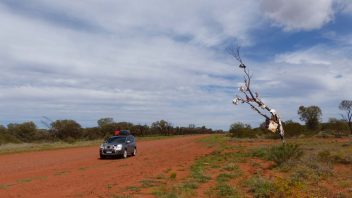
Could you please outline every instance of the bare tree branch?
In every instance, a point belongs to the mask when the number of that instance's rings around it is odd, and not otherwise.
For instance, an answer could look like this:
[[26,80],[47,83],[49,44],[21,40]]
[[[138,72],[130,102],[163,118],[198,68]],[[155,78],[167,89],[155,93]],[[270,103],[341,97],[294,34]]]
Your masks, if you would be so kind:
[[230,45],[232,46],[227,47],[226,50],[229,54],[239,62],[242,64],[243,64],[242,60],[240,56],[240,46]]
[[341,101],[341,102],[339,106],[339,109],[346,112],[346,115],[341,114],[342,118],[347,122],[348,122],[348,125],[351,133],[352,135],[352,100],[345,100]]
[[257,111],[258,113],[267,119],[270,120],[270,118],[268,116],[263,113],[253,105],[251,103],[247,102],[247,104],[249,104],[253,110]]
[[[244,84],[240,86],[239,90],[245,97],[245,99],[237,95],[233,102],[236,106],[239,102],[249,104],[253,110],[254,110],[259,114],[266,118],[270,122],[275,123],[276,129],[272,129],[275,130],[273,131],[279,133],[280,137],[284,143],[284,130],[282,125],[281,120],[275,110],[268,107],[259,97],[259,96],[258,92],[253,92],[251,89],[251,82],[252,76],[247,67],[243,62],[240,55],[240,47],[231,46],[227,48],[227,52],[235,59],[240,63],[239,68],[243,69],[244,74]],[[271,115],[271,118],[265,114],[260,111],[254,104],[256,104],[259,108],[267,110]],[[269,129],[269,125],[267,128]]]

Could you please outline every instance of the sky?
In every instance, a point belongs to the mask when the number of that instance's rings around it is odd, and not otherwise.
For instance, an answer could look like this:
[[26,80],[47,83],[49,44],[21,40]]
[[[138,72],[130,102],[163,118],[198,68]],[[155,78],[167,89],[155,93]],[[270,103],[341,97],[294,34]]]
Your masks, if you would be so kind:
[[233,122],[250,123],[254,128],[264,121],[262,117],[252,110],[245,104],[234,106],[231,100],[239,93],[238,88],[243,82],[243,73],[238,67],[239,63],[226,52],[226,48],[232,45],[241,46],[241,57],[252,74],[252,89],[257,91],[264,102],[270,107],[276,109],[283,120],[300,121],[297,112],[299,106],[317,105],[321,108],[324,122],[333,117],[340,118],[339,102],[352,98],[352,0],[346,0],[200,0],[180,0],[176,1],[156,0],[83,0],[0,0],[0,125],[33,121],[40,127],[42,121],[62,119],[73,119],[85,127],[96,126],[98,118],[111,117],[117,122],[128,121],[137,124],[148,124],[163,119],[177,126],[195,125],[227,130]]

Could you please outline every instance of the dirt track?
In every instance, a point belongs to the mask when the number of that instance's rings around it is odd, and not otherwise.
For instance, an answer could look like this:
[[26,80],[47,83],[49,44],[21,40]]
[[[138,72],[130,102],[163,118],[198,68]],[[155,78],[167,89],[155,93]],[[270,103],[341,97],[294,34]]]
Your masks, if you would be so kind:
[[205,136],[188,136],[168,139],[138,142],[138,155],[127,159],[109,160],[100,160],[98,157],[98,146],[90,147],[57,150],[36,152],[12,154],[0,156],[0,197],[110,197],[118,194],[129,186],[133,186],[140,185],[140,181],[146,178],[155,176],[169,170],[184,169],[186,172],[196,157],[210,152],[210,149],[195,140]]

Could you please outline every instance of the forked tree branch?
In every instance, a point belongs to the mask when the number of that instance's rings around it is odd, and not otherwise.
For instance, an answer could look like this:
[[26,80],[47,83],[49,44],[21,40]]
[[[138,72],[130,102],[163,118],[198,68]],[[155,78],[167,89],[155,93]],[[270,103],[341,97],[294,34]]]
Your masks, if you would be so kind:
[[[275,110],[268,107],[259,97],[259,96],[258,92],[253,92],[251,89],[251,82],[252,76],[249,71],[247,67],[243,62],[240,55],[240,47],[231,46],[227,48],[227,52],[236,60],[240,63],[239,68],[243,69],[244,75],[245,73],[244,80],[244,84],[239,87],[239,91],[246,97],[244,98],[243,98],[237,95],[233,102],[236,106],[239,102],[243,103],[247,103],[254,110],[259,114],[264,117],[270,122],[268,123],[276,123],[277,128],[271,129],[268,125],[268,129],[273,130],[276,132],[278,132],[283,142],[284,142],[284,131],[281,120]],[[259,108],[266,110],[271,114],[271,118],[259,110]],[[257,108],[254,104],[258,105],[258,107]]]

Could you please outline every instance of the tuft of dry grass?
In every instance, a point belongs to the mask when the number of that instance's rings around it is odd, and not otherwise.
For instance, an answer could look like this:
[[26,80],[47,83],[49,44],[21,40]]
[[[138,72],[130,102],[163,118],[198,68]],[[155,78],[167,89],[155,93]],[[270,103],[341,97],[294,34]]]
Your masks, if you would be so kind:
[[13,143],[0,145],[0,154],[16,153],[23,152],[35,151],[50,150],[68,148],[82,147],[91,146],[97,146],[104,140],[94,140],[92,141],[79,141],[72,143],[63,142],[43,143],[25,143],[15,144]]

